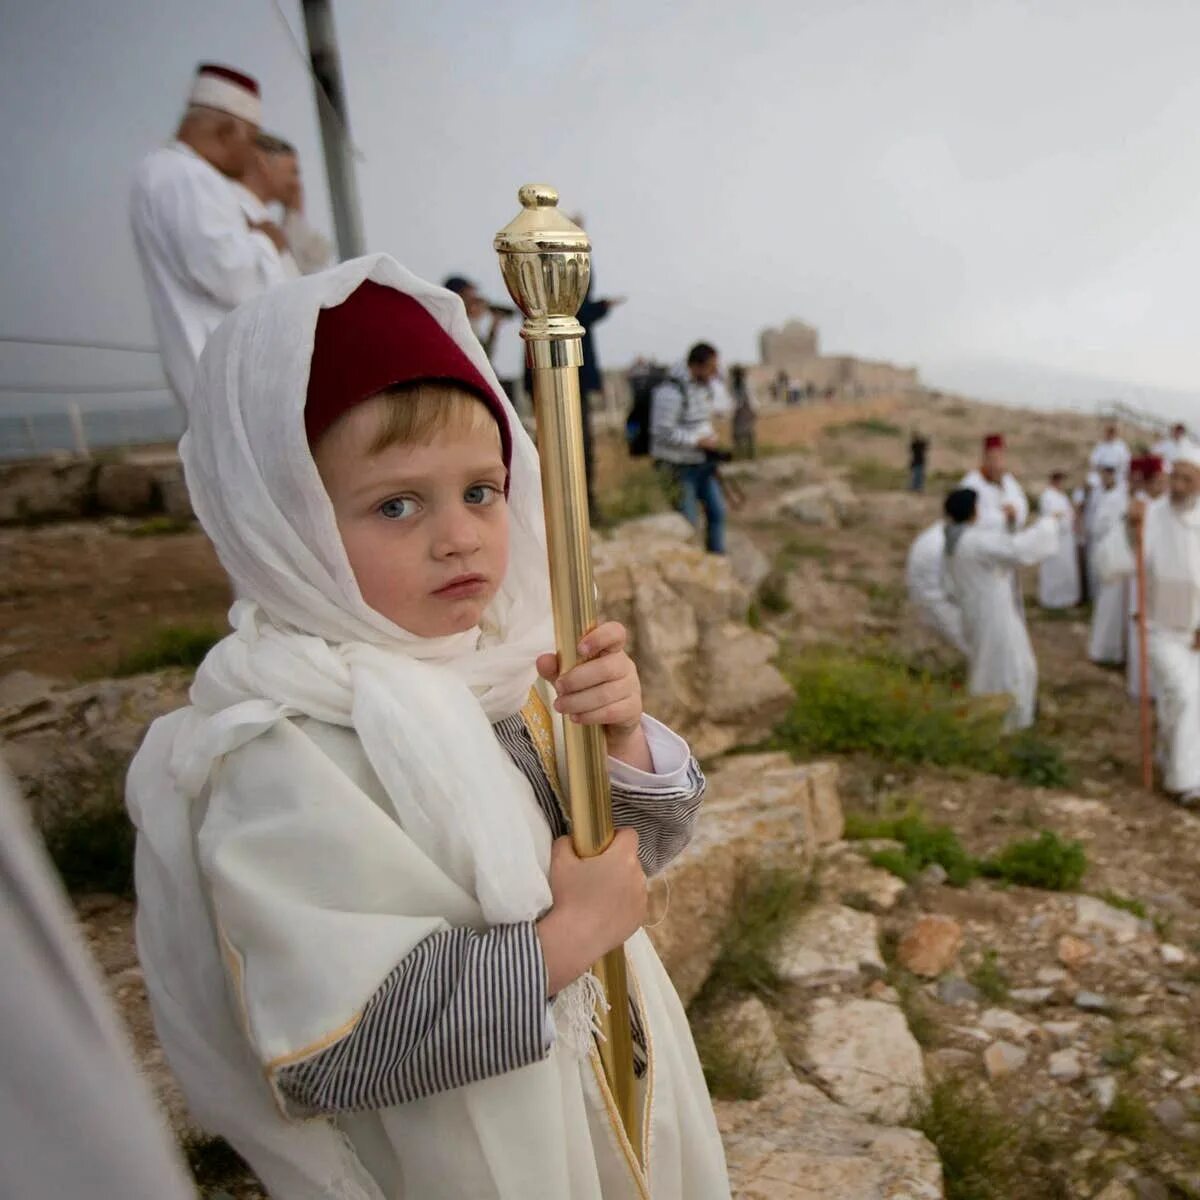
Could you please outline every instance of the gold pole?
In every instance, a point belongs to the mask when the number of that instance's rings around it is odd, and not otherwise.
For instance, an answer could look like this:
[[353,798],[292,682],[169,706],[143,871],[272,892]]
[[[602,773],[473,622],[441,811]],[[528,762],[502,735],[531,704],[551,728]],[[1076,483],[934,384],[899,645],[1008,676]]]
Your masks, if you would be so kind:
[[[590,245],[586,233],[557,211],[558,193],[543,185],[525,185],[518,193],[523,211],[496,236],[494,244],[509,293],[525,317],[521,332],[532,377],[544,503],[555,635],[561,670],[567,671],[578,662],[577,644],[597,624],[586,489],[578,367],[583,363],[581,343],[583,329],[575,317],[586,294],[590,275]],[[574,849],[582,857],[593,857],[606,849],[613,837],[612,810],[603,731],[599,726],[584,726],[564,722],[567,797]],[[610,1007],[599,1015],[603,1036],[599,1049],[607,1081],[633,1150],[641,1160],[624,950],[617,947],[594,966]]]

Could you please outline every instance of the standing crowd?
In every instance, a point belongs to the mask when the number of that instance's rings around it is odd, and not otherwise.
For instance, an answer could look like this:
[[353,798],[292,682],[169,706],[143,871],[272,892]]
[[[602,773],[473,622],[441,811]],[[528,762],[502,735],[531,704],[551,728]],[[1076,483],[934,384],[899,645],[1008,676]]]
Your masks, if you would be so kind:
[[[915,539],[907,559],[909,597],[922,623],[967,659],[969,692],[979,696],[1006,695],[1010,700],[1006,726],[1011,730],[1031,727],[1037,715],[1038,667],[1025,619],[1020,567],[1038,567],[1037,599],[1045,610],[1071,609],[1091,600],[1088,658],[1100,666],[1125,670],[1130,697],[1139,700],[1145,685],[1158,717],[1157,757],[1166,790],[1186,806],[1200,802],[1200,446],[1180,423],[1149,452],[1135,456],[1110,422],[1089,458],[1085,482],[1071,490],[1066,471],[1052,471],[1032,521],[1025,491],[1007,468],[1004,437],[996,433],[985,438],[981,463],[945,499],[944,516]],[[1140,628],[1145,624],[1148,661],[1142,662]]]

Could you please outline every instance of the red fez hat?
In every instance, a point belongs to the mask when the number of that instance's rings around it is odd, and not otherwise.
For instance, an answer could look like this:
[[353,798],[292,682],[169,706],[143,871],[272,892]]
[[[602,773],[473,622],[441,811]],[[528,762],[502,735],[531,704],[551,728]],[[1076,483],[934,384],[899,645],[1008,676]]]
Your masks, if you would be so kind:
[[1006,446],[1004,435],[999,433],[993,433],[985,436],[983,444],[985,451],[995,449],[1002,449]]
[[213,109],[231,114],[255,125],[261,125],[261,90],[257,81],[244,73],[223,65],[211,63],[203,63],[198,66],[188,99],[189,104]]
[[1163,473],[1164,467],[1164,461],[1162,457],[1157,455],[1147,455],[1142,459],[1143,465],[1143,473],[1147,480]]
[[512,438],[506,412],[491,387],[452,337],[414,297],[367,279],[339,306],[323,309],[318,316],[305,405],[305,426],[310,447],[346,411],[390,386],[426,380],[451,383],[477,396],[499,425],[505,467],[511,464]]

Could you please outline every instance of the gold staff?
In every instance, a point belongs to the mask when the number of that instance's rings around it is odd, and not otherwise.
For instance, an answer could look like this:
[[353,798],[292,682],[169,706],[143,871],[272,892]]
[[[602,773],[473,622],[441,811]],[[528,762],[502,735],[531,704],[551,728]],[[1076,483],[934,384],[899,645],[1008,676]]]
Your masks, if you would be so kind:
[[[561,670],[567,671],[578,661],[577,644],[596,623],[578,369],[583,361],[581,341],[584,330],[575,317],[587,291],[590,274],[590,244],[586,233],[557,211],[557,191],[542,185],[526,185],[518,191],[523,210],[493,241],[509,293],[525,317],[521,332],[531,373],[541,469],[555,632]],[[566,786],[574,849],[582,858],[598,855],[612,842],[613,826],[606,752],[602,728],[565,722]],[[630,1142],[641,1159],[624,950],[616,948],[593,967],[610,1005],[599,1017],[603,1036],[599,1048],[606,1078]]]

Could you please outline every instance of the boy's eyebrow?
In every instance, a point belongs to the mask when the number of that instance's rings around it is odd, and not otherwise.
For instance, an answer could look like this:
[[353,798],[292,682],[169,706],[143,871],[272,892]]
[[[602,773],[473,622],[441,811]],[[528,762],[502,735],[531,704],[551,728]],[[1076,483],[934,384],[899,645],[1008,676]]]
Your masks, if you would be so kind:
[[[399,471],[382,473],[374,477],[369,475],[359,480],[350,490],[351,497],[382,491],[401,491],[409,488],[418,489],[442,482],[446,477],[445,472],[424,472]],[[461,480],[465,483],[494,476],[502,482],[506,473],[502,462],[494,459],[484,463],[465,467],[461,472]]]

